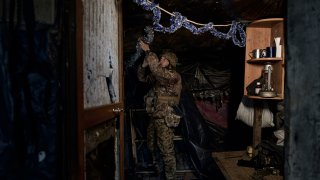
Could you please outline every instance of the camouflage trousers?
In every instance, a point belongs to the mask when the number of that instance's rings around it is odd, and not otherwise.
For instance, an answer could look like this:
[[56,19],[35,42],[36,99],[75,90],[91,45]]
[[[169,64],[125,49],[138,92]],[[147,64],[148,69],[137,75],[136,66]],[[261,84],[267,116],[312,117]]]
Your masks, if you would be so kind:
[[175,179],[176,169],[176,162],[174,146],[174,140],[173,142],[174,134],[173,129],[168,127],[165,122],[164,119],[151,119],[147,130],[147,143],[148,147],[152,153],[153,155],[153,159],[155,162],[155,152],[157,147],[159,148],[161,156],[162,156],[164,162],[164,166],[165,174],[167,180],[171,180]]

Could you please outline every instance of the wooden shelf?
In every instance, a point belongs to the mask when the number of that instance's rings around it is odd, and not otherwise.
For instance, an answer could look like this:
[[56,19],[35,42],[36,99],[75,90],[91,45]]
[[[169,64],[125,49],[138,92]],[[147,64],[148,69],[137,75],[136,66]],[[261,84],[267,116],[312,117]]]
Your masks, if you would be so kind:
[[[269,19],[263,19],[255,21],[251,23],[247,26],[246,33],[247,35],[246,40],[245,63],[244,86],[244,95],[249,98],[256,99],[272,99],[276,100],[280,99],[284,99],[284,91],[285,57],[284,49],[285,49],[284,23],[284,18],[271,18]],[[248,94],[247,90],[246,88],[253,82],[261,77],[264,66],[267,62],[271,63],[273,67],[272,75],[272,79],[273,87],[278,96],[274,98],[264,98],[257,96],[253,96],[253,94]],[[281,41],[282,49],[281,57],[267,58],[259,58],[253,59],[250,57],[251,53],[254,49],[264,49],[267,47],[274,46],[274,37],[281,37]]]
[[283,58],[259,58],[257,59],[252,59],[246,60],[246,62],[251,63],[263,63],[277,61],[283,61]]
[[[284,67],[285,59],[285,43],[284,22],[284,18],[272,18],[268,19],[263,19],[255,21],[249,24],[246,29],[246,46],[245,57],[244,88],[244,96],[254,100],[254,114],[253,133],[253,137],[252,146],[254,147],[261,143],[261,126],[263,107],[263,101],[279,101],[284,99],[284,89],[285,65]],[[272,71],[271,80],[273,90],[277,93],[277,96],[272,98],[262,97],[253,94],[251,93],[255,91],[247,91],[247,87],[251,87],[253,82],[256,82],[256,80],[260,79],[263,74],[264,67],[267,62],[271,63],[272,67],[273,67]],[[281,53],[281,58],[264,58],[252,59],[251,56],[252,52],[256,49],[266,49],[266,47],[270,47],[275,46],[274,37],[281,37],[280,45],[282,46]]]
[[253,96],[247,95],[248,98],[253,99],[269,100],[280,100],[284,99],[279,96],[274,97],[270,98],[263,97],[259,96]]
[[263,19],[255,21],[251,23],[250,22],[250,27],[268,28],[272,28],[274,26],[278,23],[280,23],[284,21],[284,19],[282,18],[271,18],[267,19]]

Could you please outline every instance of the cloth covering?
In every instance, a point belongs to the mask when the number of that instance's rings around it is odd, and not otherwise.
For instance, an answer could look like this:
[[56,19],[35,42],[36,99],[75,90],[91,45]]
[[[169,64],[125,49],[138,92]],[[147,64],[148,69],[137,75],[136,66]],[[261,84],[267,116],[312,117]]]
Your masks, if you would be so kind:
[[[241,102],[237,111],[236,119],[239,120],[240,120],[249,126],[253,127],[254,115],[254,108],[253,101],[245,97],[243,97]],[[275,126],[273,122],[273,113],[271,112],[266,104],[264,104],[262,115],[262,123],[261,127],[271,127]]]

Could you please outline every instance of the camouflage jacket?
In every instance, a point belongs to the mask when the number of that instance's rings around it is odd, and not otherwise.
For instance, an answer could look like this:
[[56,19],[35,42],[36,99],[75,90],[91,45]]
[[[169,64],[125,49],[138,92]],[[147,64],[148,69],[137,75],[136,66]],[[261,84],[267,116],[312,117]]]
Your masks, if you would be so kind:
[[[152,114],[153,118],[163,118],[169,114],[173,111],[172,106],[178,104],[182,87],[181,78],[180,74],[176,71],[161,67],[159,63],[159,59],[155,53],[151,52],[145,57],[145,61],[147,61],[149,66],[146,68],[139,67],[137,72],[139,80],[143,82],[152,83],[153,87],[152,91],[154,91],[154,100],[153,104],[154,110]],[[150,72],[148,75],[147,68],[149,68]]]

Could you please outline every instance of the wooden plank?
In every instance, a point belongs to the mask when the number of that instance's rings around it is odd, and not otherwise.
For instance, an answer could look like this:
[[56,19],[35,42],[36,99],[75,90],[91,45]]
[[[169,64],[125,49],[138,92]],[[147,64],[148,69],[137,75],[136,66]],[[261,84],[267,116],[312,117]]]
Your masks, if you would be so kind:
[[270,18],[268,19],[263,19],[255,21],[251,23],[250,23],[249,27],[271,27],[278,23],[282,23],[284,20],[284,18]]
[[[262,119],[263,103],[261,101],[257,100],[255,101],[254,102],[254,114],[253,131],[253,138],[252,145],[254,149],[258,144],[262,143],[261,142],[261,133]],[[254,155],[256,154],[254,151]]]
[[112,122],[110,121],[106,123],[104,123],[88,129],[86,129],[85,134],[85,154],[86,154],[97,148],[98,145],[107,140],[113,136],[115,136],[115,123],[116,119]]
[[248,158],[245,153],[247,152],[243,151],[232,151],[230,152],[214,152],[213,155],[214,158],[221,171],[227,180],[240,179],[251,179],[250,175],[254,173],[254,169],[253,168],[245,167],[241,167],[237,166],[237,161],[240,159]]
[[[246,151],[228,151],[226,152],[213,152],[212,155],[217,164],[224,176],[225,176],[226,180],[243,180],[252,179],[252,175],[256,172],[254,168],[238,166],[237,164],[238,160],[242,159],[246,160],[250,160],[251,159],[247,156]],[[283,177],[278,175],[269,175],[262,178],[265,180],[283,180]]]

